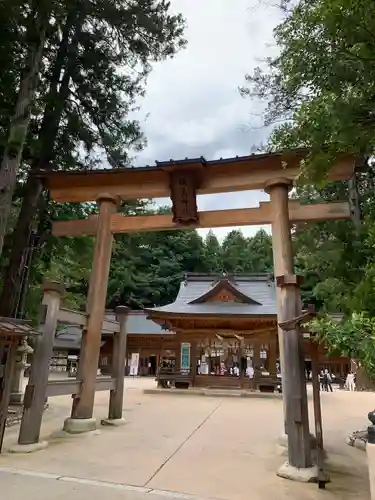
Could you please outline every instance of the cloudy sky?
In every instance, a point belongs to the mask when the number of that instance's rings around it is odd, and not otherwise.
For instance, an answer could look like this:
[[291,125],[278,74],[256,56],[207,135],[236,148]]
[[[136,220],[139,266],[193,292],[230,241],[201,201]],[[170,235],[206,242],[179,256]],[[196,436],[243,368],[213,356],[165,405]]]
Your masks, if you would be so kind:
[[[201,156],[210,159],[250,154],[253,147],[259,145],[266,140],[269,131],[262,126],[262,104],[241,98],[237,88],[244,83],[244,75],[260,64],[264,57],[275,53],[272,30],[280,20],[280,12],[272,5],[272,0],[172,0],[173,10],[184,14],[188,27],[186,33],[188,46],[173,59],[155,65],[148,82],[146,97],[141,101],[141,110],[138,114],[148,139],[148,146],[137,158],[138,165],[153,164],[155,160],[177,159]],[[247,192],[200,196],[198,202],[199,210],[210,210],[256,206],[261,201],[268,200],[264,192]],[[258,227],[241,228],[246,235],[254,234]],[[229,229],[223,228],[214,231],[221,239]]]

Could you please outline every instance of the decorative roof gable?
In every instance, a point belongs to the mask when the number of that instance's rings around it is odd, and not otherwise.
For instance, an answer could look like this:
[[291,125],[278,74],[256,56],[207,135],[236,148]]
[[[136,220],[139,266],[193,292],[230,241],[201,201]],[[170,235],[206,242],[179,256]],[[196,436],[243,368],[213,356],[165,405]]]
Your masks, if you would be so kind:
[[247,304],[257,305],[261,305],[260,302],[254,300],[250,297],[239,290],[231,280],[227,278],[223,278],[213,283],[212,288],[207,291],[194,299],[188,302],[190,304],[201,304],[207,302],[233,302]]

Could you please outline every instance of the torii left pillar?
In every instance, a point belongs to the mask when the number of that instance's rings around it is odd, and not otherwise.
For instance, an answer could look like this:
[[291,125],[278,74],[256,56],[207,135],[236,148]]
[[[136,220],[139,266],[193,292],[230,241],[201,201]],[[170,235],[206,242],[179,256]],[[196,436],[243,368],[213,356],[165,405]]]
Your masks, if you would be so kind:
[[[304,376],[302,350],[299,328],[297,324],[293,329],[283,332],[279,331],[280,349],[283,355],[282,380],[285,417],[285,423],[288,445],[288,462],[279,469],[278,473],[281,477],[308,482],[317,480],[317,468],[312,466],[306,386]],[[278,324],[291,321],[300,315],[300,296],[298,279],[293,273],[293,257],[289,215],[288,198],[291,183],[289,179],[279,178],[268,182],[264,189],[269,193],[272,210],[272,236],[278,300],[277,299],[278,315]]]
[[70,418],[64,422],[64,431],[74,434],[96,430],[96,420],[93,415],[96,382],[100,351],[102,327],[104,317],[111,257],[113,237],[110,226],[112,214],[116,212],[117,200],[109,194],[101,194],[98,198],[99,212],[92,272],[90,280],[87,304],[88,319],[86,327],[83,332],[77,378],[81,383],[80,393],[74,399]]

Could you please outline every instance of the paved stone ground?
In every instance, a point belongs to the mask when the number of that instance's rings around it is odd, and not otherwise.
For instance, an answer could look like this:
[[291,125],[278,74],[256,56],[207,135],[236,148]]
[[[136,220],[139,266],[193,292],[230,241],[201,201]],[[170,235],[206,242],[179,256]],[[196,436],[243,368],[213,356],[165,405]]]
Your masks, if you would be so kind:
[[[50,439],[50,445],[47,449],[31,455],[11,455],[6,453],[0,456],[0,471],[1,491],[5,498],[36,500],[67,498],[71,500],[82,500],[89,495],[94,499],[105,497],[109,500],[142,500],[150,495],[187,497],[224,500],[242,500],[249,497],[254,500],[285,499],[298,500],[369,499],[368,476],[366,454],[345,444],[345,437],[348,432],[365,426],[367,412],[374,407],[375,395],[371,393],[351,393],[339,391],[322,394],[323,418],[325,444],[329,457],[327,465],[332,479],[326,490],[318,490],[317,485],[296,483],[278,478],[274,472],[286,459],[277,452],[275,443],[282,427],[282,404],[280,399],[237,398],[143,394],[142,389],[155,385],[151,379],[126,379],[124,415],[128,422],[124,427],[104,428],[85,436],[62,438],[56,433],[69,413],[71,401],[70,397],[57,397],[52,399],[44,419],[41,437]],[[108,394],[98,392],[95,411],[98,418],[107,416]],[[5,449],[16,442],[17,426],[6,430]]]

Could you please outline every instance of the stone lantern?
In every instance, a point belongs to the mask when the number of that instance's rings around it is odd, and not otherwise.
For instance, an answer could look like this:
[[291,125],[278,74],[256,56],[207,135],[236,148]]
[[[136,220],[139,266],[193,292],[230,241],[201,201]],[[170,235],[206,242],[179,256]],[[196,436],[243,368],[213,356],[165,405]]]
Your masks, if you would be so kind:
[[24,374],[26,369],[30,366],[27,361],[28,355],[33,353],[32,347],[28,344],[26,339],[22,339],[19,344],[16,353],[16,361],[14,366],[14,370],[12,378],[12,384],[10,398],[10,404],[14,406],[21,405],[23,404],[23,398],[24,394],[23,389]]

